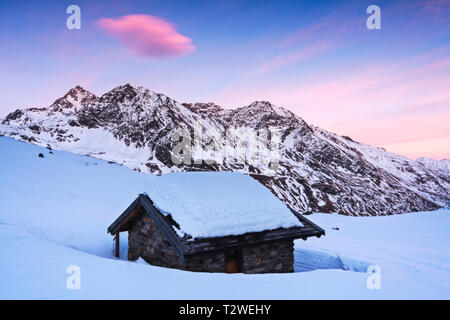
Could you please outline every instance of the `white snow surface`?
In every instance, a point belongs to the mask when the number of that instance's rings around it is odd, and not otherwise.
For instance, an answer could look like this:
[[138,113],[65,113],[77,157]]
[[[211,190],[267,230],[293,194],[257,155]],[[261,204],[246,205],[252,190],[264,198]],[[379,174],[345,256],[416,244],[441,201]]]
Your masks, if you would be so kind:
[[[121,237],[121,258],[113,257],[113,239],[106,231],[107,227],[148,184],[151,176],[94,158],[56,150],[51,154],[44,148],[0,136],[0,299],[450,299],[450,209],[443,209],[432,212],[409,213],[391,216],[369,217],[354,217],[316,213],[307,217],[325,229],[326,237],[295,241],[295,274],[263,274],[255,275],[198,273],[152,266],[141,260],[134,262],[126,260],[127,253],[126,234]],[[366,285],[368,277],[367,267],[373,264],[380,266],[381,288],[369,290]],[[66,269],[72,265],[80,266],[80,288],[71,290],[65,285],[70,276]],[[43,153],[44,158],[39,158],[38,153]]]
[[149,185],[146,189],[147,193],[159,210],[165,214],[171,214],[173,218],[180,226],[183,232],[195,238],[202,238],[244,234],[248,232],[256,232],[280,228],[299,227],[303,226],[300,222],[281,200],[277,198],[264,186],[249,176],[236,172],[177,172],[149,178]]

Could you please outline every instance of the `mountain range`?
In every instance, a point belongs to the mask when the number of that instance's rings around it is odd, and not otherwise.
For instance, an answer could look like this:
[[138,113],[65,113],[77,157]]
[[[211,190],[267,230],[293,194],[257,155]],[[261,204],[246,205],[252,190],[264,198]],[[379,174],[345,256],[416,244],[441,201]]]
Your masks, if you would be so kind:
[[[99,97],[79,86],[75,87],[48,107],[19,109],[9,114],[0,121],[0,134],[34,144],[92,156],[129,167],[140,172],[159,174],[175,171],[202,170],[240,171],[249,174],[267,187],[290,208],[298,213],[323,212],[356,216],[397,214],[405,212],[433,210],[450,204],[450,189],[449,160],[441,162],[430,159],[412,160],[376,147],[357,142],[346,136],[340,136],[309,124],[287,109],[275,106],[266,101],[257,101],[241,108],[225,109],[213,103],[180,103],[162,94],[140,87],[127,84],[115,88]],[[261,167],[252,163],[173,164],[172,151],[177,142],[171,138],[173,131],[181,128],[193,134],[198,130],[199,123],[204,130],[222,135],[230,128],[273,129],[280,133],[279,163],[276,172],[270,175]]]

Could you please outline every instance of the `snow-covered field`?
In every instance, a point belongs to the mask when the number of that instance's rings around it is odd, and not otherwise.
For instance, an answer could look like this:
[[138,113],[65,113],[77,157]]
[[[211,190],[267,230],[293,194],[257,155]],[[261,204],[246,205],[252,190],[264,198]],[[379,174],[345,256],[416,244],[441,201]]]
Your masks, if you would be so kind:
[[[142,261],[132,262],[126,261],[126,241],[122,241],[121,259],[113,258],[113,238],[106,233],[106,228],[145,188],[151,176],[133,171],[127,168],[90,157],[54,150],[52,155],[44,148],[0,137],[0,299],[243,299],[450,299],[450,209],[424,213],[412,213],[386,217],[360,218],[322,214],[310,215],[310,219],[326,230],[326,237],[295,241],[295,273],[255,275],[194,273],[151,266]],[[368,276],[364,271],[372,264],[381,267],[381,289],[368,290],[366,283]],[[65,284],[69,276],[66,271],[70,265],[79,265],[81,272],[81,290],[69,290]],[[42,152],[45,158],[37,157]]]

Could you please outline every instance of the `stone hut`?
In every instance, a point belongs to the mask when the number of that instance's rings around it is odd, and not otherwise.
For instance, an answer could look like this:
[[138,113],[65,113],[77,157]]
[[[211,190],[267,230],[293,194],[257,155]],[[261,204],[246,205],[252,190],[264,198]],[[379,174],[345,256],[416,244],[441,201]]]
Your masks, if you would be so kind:
[[240,173],[224,172],[186,172],[165,174],[159,177],[152,176],[147,193],[139,195],[131,204],[108,228],[108,232],[115,236],[116,245],[115,256],[119,257],[119,232],[128,231],[128,260],[135,260],[140,257],[152,265],[194,271],[208,272],[247,273],[278,273],[293,272],[294,258],[294,240],[300,238],[305,240],[311,236],[319,237],[325,234],[323,230],[301,215],[291,211],[265,187],[249,176]]

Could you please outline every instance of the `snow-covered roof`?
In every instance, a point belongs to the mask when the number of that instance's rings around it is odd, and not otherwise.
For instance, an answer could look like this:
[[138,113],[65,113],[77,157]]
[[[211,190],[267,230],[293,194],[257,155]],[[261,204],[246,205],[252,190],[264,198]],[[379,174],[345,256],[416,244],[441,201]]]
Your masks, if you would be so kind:
[[203,238],[233,235],[277,229],[277,228],[302,227],[303,225],[284,203],[277,198],[264,186],[252,178],[244,174],[235,172],[179,172],[166,174],[153,178],[146,189],[147,194],[161,213],[166,215],[171,214],[172,218],[180,225],[181,232],[196,238]]

